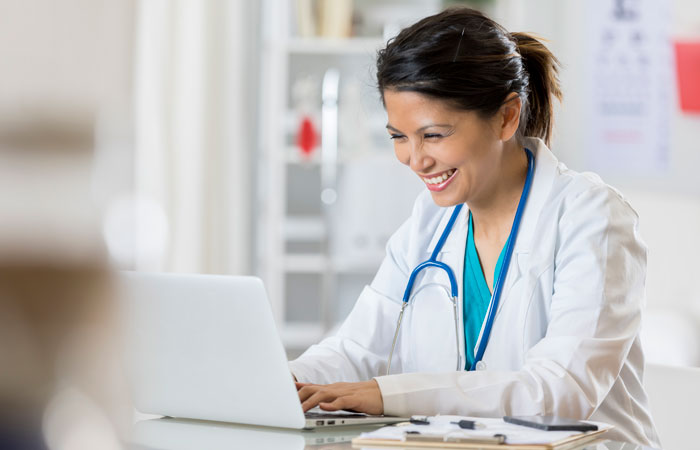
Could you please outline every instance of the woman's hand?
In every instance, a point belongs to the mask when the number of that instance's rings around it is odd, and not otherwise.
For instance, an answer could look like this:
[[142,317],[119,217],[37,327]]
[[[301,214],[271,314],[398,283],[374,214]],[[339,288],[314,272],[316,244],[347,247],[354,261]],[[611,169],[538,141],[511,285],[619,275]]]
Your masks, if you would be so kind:
[[304,383],[295,383],[297,388],[304,412],[318,405],[321,409],[328,411],[347,410],[375,415],[383,415],[383,402],[380,389],[375,379],[363,382],[349,383],[337,383],[326,385],[319,385]]

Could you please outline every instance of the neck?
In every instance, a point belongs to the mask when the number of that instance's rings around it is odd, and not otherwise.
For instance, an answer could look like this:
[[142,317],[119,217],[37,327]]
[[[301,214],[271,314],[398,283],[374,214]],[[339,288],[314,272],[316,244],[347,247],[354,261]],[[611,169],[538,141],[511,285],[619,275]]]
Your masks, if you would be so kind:
[[473,218],[475,230],[479,229],[479,234],[487,238],[491,236],[499,238],[505,233],[507,239],[523,189],[527,175],[528,158],[522,146],[514,140],[504,147],[501,158],[491,179],[491,183],[482,191],[482,195],[469,201],[469,207]]

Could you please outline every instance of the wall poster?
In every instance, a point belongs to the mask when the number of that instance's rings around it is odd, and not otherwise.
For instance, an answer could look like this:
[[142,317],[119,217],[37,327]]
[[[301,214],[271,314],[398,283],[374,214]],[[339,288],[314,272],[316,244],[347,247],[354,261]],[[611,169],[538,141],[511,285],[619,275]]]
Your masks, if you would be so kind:
[[593,170],[631,176],[660,175],[669,168],[670,125],[675,88],[674,84],[669,2],[662,0],[589,0],[587,37],[589,52],[588,69],[591,139],[586,145],[588,164]]

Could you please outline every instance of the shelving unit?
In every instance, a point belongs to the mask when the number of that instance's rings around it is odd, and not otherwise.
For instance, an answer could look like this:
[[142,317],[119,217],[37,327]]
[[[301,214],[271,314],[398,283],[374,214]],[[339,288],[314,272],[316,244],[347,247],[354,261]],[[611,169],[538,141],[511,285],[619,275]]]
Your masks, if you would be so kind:
[[[264,280],[282,338],[290,356],[296,355],[328,333],[349,311],[364,285],[369,283],[380,264],[386,239],[410,213],[410,208],[422,184],[396,161],[384,128],[386,117],[373,84],[372,75],[376,53],[386,42],[381,36],[354,37],[345,39],[301,38],[293,35],[294,2],[287,0],[264,0],[263,15],[261,66],[260,133],[258,137],[260,158],[257,163],[258,200],[257,271]],[[333,68],[339,76],[337,99],[339,122],[334,150],[317,148],[310,156],[303,156],[293,143],[300,118],[294,108],[294,82],[305,77],[317,84],[318,89],[309,103],[315,105],[312,114],[326,145],[329,134],[322,116],[332,110],[322,108],[322,80]],[[329,188],[336,193],[337,201],[323,203],[322,191]],[[364,2],[356,1],[356,7],[362,7]]]

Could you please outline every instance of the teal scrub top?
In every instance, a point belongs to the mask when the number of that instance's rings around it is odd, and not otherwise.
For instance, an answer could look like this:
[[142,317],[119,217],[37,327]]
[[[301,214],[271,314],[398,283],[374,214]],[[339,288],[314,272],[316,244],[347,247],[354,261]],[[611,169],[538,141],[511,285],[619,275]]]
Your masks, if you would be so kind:
[[[472,216],[470,211],[465,256],[463,284],[463,309],[466,362],[465,370],[469,370],[473,364],[475,358],[474,351],[491,298],[492,293],[486,281],[474,241]],[[497,261],[494,272],[494,282],[498,278],[507,245],[507,241]]]

